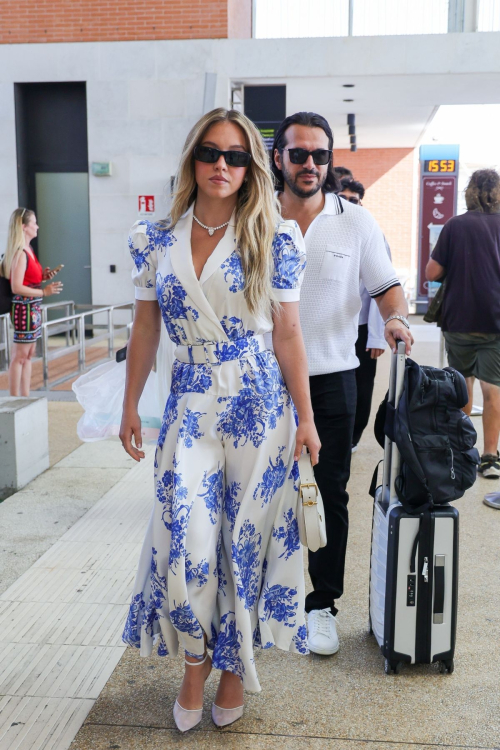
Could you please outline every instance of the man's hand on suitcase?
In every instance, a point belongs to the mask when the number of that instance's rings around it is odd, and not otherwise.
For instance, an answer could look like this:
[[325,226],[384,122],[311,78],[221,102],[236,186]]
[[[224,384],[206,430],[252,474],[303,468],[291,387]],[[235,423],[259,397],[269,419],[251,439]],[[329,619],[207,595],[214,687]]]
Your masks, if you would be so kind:
[[399,340],[404,342],[406,346],[406,353],[408,356],[411,352],[411,347],[414,342],[414,339],[409,329],[400,321],[394,318],[386,323],[384,332],[385,338],[393,353],[396,353],[397,349],[397,343]]

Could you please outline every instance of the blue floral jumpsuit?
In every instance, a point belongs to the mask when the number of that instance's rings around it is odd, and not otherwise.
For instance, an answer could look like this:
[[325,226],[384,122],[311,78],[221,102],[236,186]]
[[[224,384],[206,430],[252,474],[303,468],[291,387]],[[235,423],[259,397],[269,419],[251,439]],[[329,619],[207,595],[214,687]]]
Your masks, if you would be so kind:
[[[200,280],[195,276],[190,243],[193,212],[192,206],[172,230],[163,230],[148,222],[138,221],[131,230],[129,244],[135,267],[133,274],[137,299],[158,301],[170,339],[176,345],[171,390],[166,406],[155,458],[155,499],[141,555],[123,640],[148,656],[157,642],[159,655],[177,655],[179,642],[190,655],[204,653],[204,633],[213,652],[213,666],[239,674],[247,691],[260,691],[252,648],[277,646],[288,651],[306,653],[303,560],[297,525],[298,468],[293,459],[296,427],[295,410],[274,354],[266,348],[263,335],[272,330],[272,320],[251,313],[245,301],[243,272],[232,222],[205,265]],[[276,301],[298,301],[305,264],[304,240],[295,222],[282,222],[273,241],[274,274],[271,282]]]

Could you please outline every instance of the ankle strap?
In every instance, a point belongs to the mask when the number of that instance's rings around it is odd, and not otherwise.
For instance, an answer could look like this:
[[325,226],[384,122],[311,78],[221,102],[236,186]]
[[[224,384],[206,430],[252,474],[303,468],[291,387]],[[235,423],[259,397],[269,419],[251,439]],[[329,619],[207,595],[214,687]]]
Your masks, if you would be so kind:
[[185,664],[189,665],[190,666],[200,666],[205,663],[209,655],[208,652],[207,652],[202,660],[195,662],[190,662],[185,659]]

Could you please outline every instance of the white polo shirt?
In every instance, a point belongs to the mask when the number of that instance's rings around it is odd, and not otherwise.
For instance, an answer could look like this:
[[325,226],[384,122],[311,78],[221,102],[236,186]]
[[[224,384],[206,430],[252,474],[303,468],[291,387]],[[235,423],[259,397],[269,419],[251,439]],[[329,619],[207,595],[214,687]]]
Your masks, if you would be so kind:
[[304,238],[307,252],[307,264],[300,297],[300,318],[307,355],[310,376],[353,369],[360,365],[355,353],[355,344],[358,334],[358,318],[361,307],[360,282],[364,284],[371,297],[375,298],[400,283],[387,253],[383,233],[373,217],[367,210],[343,200],[333,193],[326,193],[324,208],[309,226]]

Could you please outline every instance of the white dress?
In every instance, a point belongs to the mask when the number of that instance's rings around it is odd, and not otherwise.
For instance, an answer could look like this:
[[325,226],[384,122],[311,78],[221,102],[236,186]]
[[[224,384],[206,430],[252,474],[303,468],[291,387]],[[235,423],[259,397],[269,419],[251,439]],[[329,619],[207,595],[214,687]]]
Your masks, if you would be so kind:
[[[199,282],[194,271],[190,242],[193,211],[192,206],[170,231],[141,220],[132,227],[129,244],[136,268],[133,272],[137,300],[158,300],[170,339],[176,345],[171,384],[155,457],[155,499],[140,559],[130,609],[122,639],[148,656],[157,641],[159,655],[177,655],[179,642],[190,655],[203,655],[205,633],[215,667],[239,674],[247,691],[260,691],[253,655],[253,646],[268,648],[274,645],[291,652],[306,653],[303,562],[296,515],[298,496],[298,466],[293,460],[296,426],[295,410],[274,354],[265,348],[263,335],[273,329],[271,320],[251,314],[244,298],[242,268],[232,223],[207,261]],[[274,272],[272,286],[277,301],[298,301],[305,264],[305,246],[296,222],[282,222],[273,241]]]

